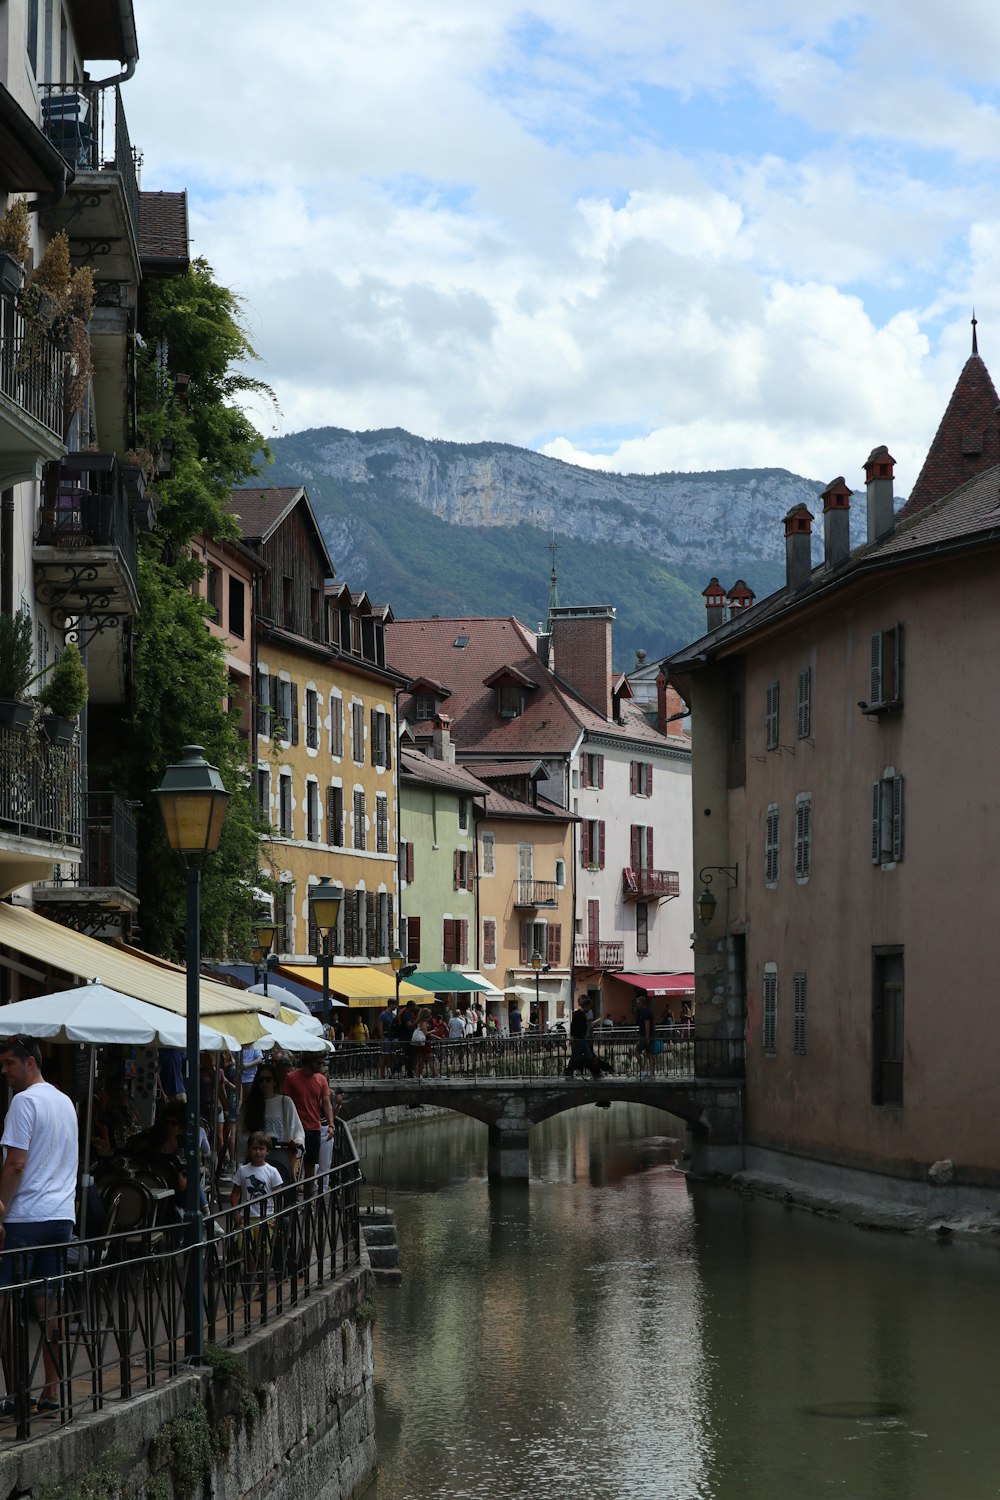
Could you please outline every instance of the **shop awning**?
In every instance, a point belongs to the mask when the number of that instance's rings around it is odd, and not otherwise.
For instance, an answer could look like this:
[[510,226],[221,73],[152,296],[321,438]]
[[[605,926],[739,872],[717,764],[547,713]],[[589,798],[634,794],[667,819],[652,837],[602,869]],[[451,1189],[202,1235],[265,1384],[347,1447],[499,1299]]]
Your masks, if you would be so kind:
[[483,986],[459,971],[418,971],[408,976],[408,982],[426,992],[478,992]]
[[695,991],[694,973],[643,974],[622,972],[607,977],[633,986],[653,996],[661,997],[677,995],[693,995]]
[[[376,966],[331,965],[329,971],[329,992],[345,1001],[353,1008],[373,1007],[396,996],[395,976],[391,969],[382,969]],[[283,964],[280,971],[321,993],[323,986],[323,971],[320,965],[293,965]],[[427,990],[402,980],[399,985],[400,998],[426,1001]]]
[[[180,1014],[186,1014],[186,971],[161,960],[141,956],[134,950],[128,952],[69,929],[26,908],[0,903],[0,945],[86,983],[95,978],[122,992]],[[264,1033],[255,1013],[263,1007],[259,996],[248,1006],[230,987],[202,979],[200,986],[202,1019],[206,1024],[234,1035],[227,1018],[240,1018],[258,1036]]]
[[476,971],[464,971],[466,978],[475,981],[475,986],[484,996],[488,1001],[502,1001],[504,997],[504,991],[488,980],[480,973]]

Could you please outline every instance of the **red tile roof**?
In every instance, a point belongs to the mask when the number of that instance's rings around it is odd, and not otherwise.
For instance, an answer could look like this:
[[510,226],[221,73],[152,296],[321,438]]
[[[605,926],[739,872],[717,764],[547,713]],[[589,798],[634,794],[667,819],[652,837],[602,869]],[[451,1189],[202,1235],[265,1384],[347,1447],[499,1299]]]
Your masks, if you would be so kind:
[[438,760],[417,751],[401,749],[399,754],[400,772],[430,785],[436,785],[477,796],[482,796],[490,789],[467,768]]
[[138,224],[138,246],[141,261],[174,265],[187,267],[189,261],[189,245],[187,199],[186,192],[164,192],[142,191],[139,195]]
[[242,533],[245,539],[265,539],[304,492],[302,485],[289,487],[268,487],[238,489],[231,492],[228,507],[229,513],[240,522]]
[[984,361],[974,352],[964,366],[909,498],[896,519],[908,518],[947,495],[965,482],[1000,462],[1000,431],[997,419],[998,396]]

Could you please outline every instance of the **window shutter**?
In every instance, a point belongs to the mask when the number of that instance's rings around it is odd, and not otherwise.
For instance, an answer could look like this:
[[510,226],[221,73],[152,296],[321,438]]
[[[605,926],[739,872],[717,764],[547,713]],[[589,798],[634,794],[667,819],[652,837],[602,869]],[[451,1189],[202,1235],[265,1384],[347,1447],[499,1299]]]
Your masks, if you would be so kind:
[[414,844],[408,841],[405,846],[405,878],[408,883],[412,883],[414,878]]
[[640,867],[640,828],[636,825],[632,825],[630,832],[630,862],[633,873],[637,872]]
[[520,943],[519,960],[522,966],[527,964],[530,956],[529,949],[529,928],[530,924],[526,921],[520,922]]
[[485,966],[496,966],[496,921],[492,918],[483,918],[483,961]]
[[420,917],[412,916],[407,919],[407,962],[416,963],[420,962]]
[[652,826],[648,826],[646,832],[646,848],[647,862],[646,866],[647,870],[652,871],[654,867],[654,834]]
[[289,686],[290,712],[290,743],[296,746],[299,742],[299,719],[298,688],[296,682],[291,682]]
[[597,759],[598,779],[598,788],[602,789],[604,785],[604,758],[603,754],[600,754]]
[[766,749],[772,749],[777,748],[779,741],[779,684],[775,682],[768,685],[766,692],[765,727]]
[[892,857],[894,861],[901,860],[903,852],[903,776],[894,776],[891,781],[892,793]]
[[392,753],[393,723],[391,715],[385,715],[385,765],[387,769],[391,769],[392,765]]
[[456,939],[456,945],[458,952],[457,962],[463,966],[468,965],[468,919],[459,919],[456,923],[457,930]]
[[796,827],[795,872],[797,879],[807,879],[810,873],[811,851],[811,800],[804,796],[796,801]]
[[638,769],[637,762],[631,760],[630,765],[630,795],[636,795],[638,790],[638,777],[637,773]]
[[393,939],[393,923],[394,903],[392,894],[388,894],[386,900],[386,951],[391,952],[394,946]]
[[766,1055],[774,1055],[776,1051],[777,989],[777,974],[773,971],[766,971],[763,980],[763,995],[762,1040],[763,1050]]
[[344,950],[345,956],[358,956],[359,948],[359,893],[355,891],[345,892],[343,907],[344,911]]
[[796,1054],[804,1055],[806,1051],[805,1037],[806,1033],[806,973],[797,973],[794,977],[794,1032],[793,1049]]
[[599,843],[598,864],[602,870],[605,866],[605,820],[598,820]]
[[375,956],[379,953],[378,934],[378,923],[377,898],[375,893],[369,892],[365,893],[366,914],[366,953],[370,958]]
[[581,788],[586,788],[590,786],[589,770],[590,764],[590,759],[589,754],[585,753],[581,757],[580,776]]
[[882,703],[884,698],[883,685],[883,637],[880,631],[871,636],[870,651],[870,666],[869,705],[875,705]]
[[330,845],[337,844],[336,833],[336,801],[335,796],[336,788],[331,785],[327,787],[326,808],[327,825],[326,834],[326,842]]
[[798,686],[797,733],[799,738],[807,738],[811,736],[811,693],[812,671],[810,666],[799,673]]
[[457,891],[460,887],[460,851],[455,850],[453,854],[453,889]]
[[456,962],[456,922],[452,919],[443,919],[443,962],[447,964]]
[[550,965],[559,966],[561,962],[561,924],[557,923],[553,924],[550,923],[547,928],[547,947],[546,960]]
[[777,883],[779,876],[779,812],[776,805],[772,805],[767,808],[765,827],[765,884],[772,885]]
[[378,753],[378,736],[377,732],[378,726],[376,709],[370,710],[370,756],[372,766],[377,766],[379,762]]
[[474,879],[473,860],[471,851],[466,853],[466,876],[465,889],[471,892],[474,888]]
[[879,864],[881,859],[881,808],[882,786],[881,780],[876,780],[873,785],[872,794],[872,843],[871,856],[873,864]]
[[591,862],[590,836],[591,830],[591,825],[589,821],[585,821],[581,827],[581,862],[584,866],[588,866]]
[[343,700],[339,698],[334,698],[331,705],[333,740],[332,753],[338,757],[343,757]]
[[893,700],[901,703],[903,696],[903,624],[897,624],[894,630],[893,689]]
[[652,797],[653,763],[646,763],[646,795]]

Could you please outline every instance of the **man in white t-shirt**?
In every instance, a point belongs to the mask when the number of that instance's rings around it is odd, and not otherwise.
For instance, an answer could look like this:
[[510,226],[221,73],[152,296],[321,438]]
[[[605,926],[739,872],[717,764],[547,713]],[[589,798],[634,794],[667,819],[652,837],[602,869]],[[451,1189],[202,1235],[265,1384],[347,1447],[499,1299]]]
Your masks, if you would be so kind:
[[[34,1040],[21,1036],[0,1044],[0,1070],[13,1094],[0,1139],[5,1155],[0,1174],[0,1249],[21,1253],[5,1256],[0,1264],[0,1287],[29,1280],[48,1282],[34,1299],[41,1327],[47,1332],[42,1344],[44,1380],[37,1402],[39,1411],[58,1411],[58,1370],[52,1350],[58,1334],[58,1279],[65,1271],[65,1249],[73,1232],[78,1164],[78,1130],[75,1110],[69,1098],[43,1079],[39,1047]],[[14,1414],[14,1397],[0,1399],[0,1415]]]

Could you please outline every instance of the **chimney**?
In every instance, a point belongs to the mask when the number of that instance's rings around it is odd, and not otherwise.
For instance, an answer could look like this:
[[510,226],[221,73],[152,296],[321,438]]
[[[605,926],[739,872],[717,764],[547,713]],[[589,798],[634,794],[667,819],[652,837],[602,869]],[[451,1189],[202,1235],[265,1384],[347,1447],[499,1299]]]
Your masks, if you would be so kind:
[[755,595],[743,579],[739,579],[728,592],[727,599],[730,620],[734,619],[743,611],[750,608],[755,601]]
[[707,628],[710,632],[725,623],[725,592],[717,577],[713,576],[703,593],[706,602],[707,622]]
[[550,668],[580,697],[608,721],[613,717],[612,690],[612,633],[615,611],[612,606],[583,606],[579,607],[551,607],[548,616],[551,632]]
[[890,533],[894,528],[893,495],[894,459],[883,444],[882,445],[872,450],[865,465],[867,493],[867,540],[869,544]]
[[786,546],[786,588],[788,593],[795,593],[804,587],[810,580],[812,568],[811,555],[811,539],[812,513],[801,503],[789,510],[784,519]]
[[657,727],[660,733],[665,735],[670,733],[667,722],[667,680],[661,670],[656,679],[657,701]]
[[843,476],[837,476],[822,493],[824,513],[824,556],[826,569],[831,572],[845,562],[850,554],[850,503],[851,493]]
[[446,764],[455,764],[455,749],[451,742],[450,731],[452,720],[448,715],[438,714],[433,722],[431,757]]

